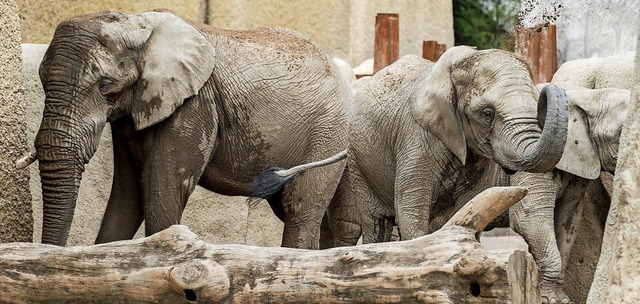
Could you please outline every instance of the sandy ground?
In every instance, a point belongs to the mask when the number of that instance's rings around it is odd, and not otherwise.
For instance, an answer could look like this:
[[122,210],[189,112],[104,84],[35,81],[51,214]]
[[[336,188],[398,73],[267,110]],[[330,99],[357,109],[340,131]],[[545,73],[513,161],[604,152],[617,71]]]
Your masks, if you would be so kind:
[[497,228],[487,232],[483,233],[480,239],[481,244],[490,251],[494,252],[503,253],[508,253],[512,252],[516,250],[520,250],[527,251],[528,247],[523,238],[508,228]]

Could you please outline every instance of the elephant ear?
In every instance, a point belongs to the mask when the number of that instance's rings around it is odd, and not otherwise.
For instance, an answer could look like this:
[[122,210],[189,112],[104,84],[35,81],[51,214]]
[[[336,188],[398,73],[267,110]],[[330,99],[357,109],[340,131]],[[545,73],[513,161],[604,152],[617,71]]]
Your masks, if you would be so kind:
[[626,119],[631,94],[629,90],[617,89],[579,89],[567,91],[570,113],[569,127],[567,142],[562,158],[556,167],[562,170],[584,178],[593,179],[597,178],[603,170],[611,172],[615,169],[620,132]]
[[471,56],[476,53],[476,49],[468,46],[458,46],[450,49],[441,56],[426,76],[423,81],[417,83],[417,89],[412,94],[411,99],[412,109],[412,114],[416,122],[423,128],[433,134],[464,164],[466,163],[467,146],[461,119],[457,112],[455,86],[451,75],[453,64]]
[[569,106],[569,117],[567,138],[563,154],[560,160],[556,166],[559,169],[587,179],[595,179],[600,175],[601,167],[600,162],[596,148],[594,144],[591,140],[588,119],[588,114],[581,108],[574,104]]
[[140,130],[155,124],[170,116],[176,108],[183,104],[184,100],[197,94],[211,76],[214,66],[214,59],[215,51],[212,46],[199,31],[179,17],[170,13],[162,12],[147,12],[141,14],[151,26],[152,32],[146,43],[142,45],[144,49],[141,56],[140,68],[141,72],[135,92],[136,98],[132,106],[132,116],[136,129]]

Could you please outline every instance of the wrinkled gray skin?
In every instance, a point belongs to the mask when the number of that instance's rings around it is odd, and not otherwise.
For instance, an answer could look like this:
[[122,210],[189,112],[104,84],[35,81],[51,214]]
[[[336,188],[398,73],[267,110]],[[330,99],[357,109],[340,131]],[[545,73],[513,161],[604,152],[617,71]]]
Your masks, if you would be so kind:
[[[108,121],[112,125],[115,166],[112,191],[96,243],[130,239],[144,219],[148,236],[179,222],[186,203],[196,184],[225,195],[251,195],[249,184],[262,170],[274,164],[286,168],[327,158],[347,148],[346,105],[350,97],[350,90],[330,58],[317,46],[295,32],[282,29],[260,29],[252,31],[230,31],[213,29],[186,21],[168,12],[149,12],[130,16],[111,11],[71,18],[58,26],[41,65],[40,74],[46,96],[43,120],[35,141],[41,174],[44,205],[42,243],[62,245],[66,243],[84,166],[95,152],[103,128]],[[298,175],[269,201],[274,211],[285,223],[282,246],[317,249],[322,216],[334,192],[345,165],[343,161]]]
[[[476,194],[494,185],[508,185],[508,179],[501,167],[511,171],[546,172],[552,170],[560,158],[565,144],[567,124],[567,105],[563,90],[551,85],[538,103],[539,95],[526,64],[510,53],[496,50],[478,51],[468,47],[454,47],[447,51],[435,64],[413,56],[406,56],[371,77],[356,81],[352,86],[355,91],[353,106],[350,110],[350,145],[348,166],[328,212],[327,223],[327,237],[323,236],[322,247],[354,245],[360,233],[358,224],[361,219],[364,243],[389,241],[394,223],[397,223],[401,240],[405,240],[424,235],[443,224],[453,208],[466,202]],[[360,212],[354,212],[353,203]]]
[[539,269],[540,286],[543,303],[570,303],[569,298],[562,289],[569,256],[577,234],[587,193],[602,186],[599,176],[602,170],[613,174],[616,164],[620,133],[625,120],[630,98],[630,91],[621,89],[582,89],[566,91],[569,102],[569,129],[564,153],[556,168],[552,172],[535,174],[520,171],[511,177],[511,184],[529,188],[528,195],[510,209],[509,214],[512,229],[522,235],[535,259]]

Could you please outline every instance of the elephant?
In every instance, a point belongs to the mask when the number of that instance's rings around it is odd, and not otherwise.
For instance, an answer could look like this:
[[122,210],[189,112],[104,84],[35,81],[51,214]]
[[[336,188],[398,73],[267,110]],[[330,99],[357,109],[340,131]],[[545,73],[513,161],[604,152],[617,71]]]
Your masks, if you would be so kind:
[[[289,167],[324,159],[348,148],[347,110],[352,94],[349,86],[324,50],[299,33],[282,28],[263,28],[252,30],[225,30],[213,28],[184,19],[165,9],[128,15],[113,11],[107,11],[73,17],[59,24],[40,66],[40,77],[45,93],[43,118],[31,153],[19,162],[23,167],[37,159],[41,176],[44,208],[42,243],[65,245],[72,220],[83,169],[92,157],[105,124],[110,123],[113,138],[114,174],[111,192],[96,243],[101,243],[131,238],[144,219],[146,236],[179,222],[187,200],[197,184],[220,194],[249,196],[252,192],[251,181],[270,165]],[[313,249],[318,247],[321,220],[339,182],[346,160],[298,174],[269,200],[272,209],[284,223],[282,246]]]
[[575,88],[604,89],[602,88],[615,88],[631,90],[633,86],[635,52],[631,51],[605,57],[579,59],[568,61],[562,64],[554,74],[552,78],[552,82],[566,89]]
[[528,65],[512,53],[499,50],[479,50],[466,46],[449,48],[435,64],[409,54],[370,77],[364,77],[353,83],[354,97],[348,114],[350,138],[348,164],[325,218],[321,248],[354,245],[361,234],[365,243],[389,241],[394,224],[398,226],[400,240],[406,240],[427,234],[436,226],[444,224],[437,219],[456,205],[466,202],[476,194],[489,187],[506,185],[510,182],[505,172],[525,171],[537,173],[551,171],[561,157],[565,144],[568,121],[567,100],[563,90],[550,83],[540,94],[534,85]]
[[[543,303],[570,303],[569,298],[562,287],[570,253],[580,227],[584,205],[590,194],[595,193],[603,187],[599,178],[601,170],[613,174],[615,170],[620,135],[630,101],[630,90],[620,89],[567,89],[566,93],[569,105],[569,120],[567,140],[563,155],[553,171],[546,173],[518,172],[511,177],[511,184],[529,188],[528,196],[510,208],[509,215],[511,228],[523,236],[539,268],[539,284]],[[608,210],[608,206],[604,206],[603,210]]]

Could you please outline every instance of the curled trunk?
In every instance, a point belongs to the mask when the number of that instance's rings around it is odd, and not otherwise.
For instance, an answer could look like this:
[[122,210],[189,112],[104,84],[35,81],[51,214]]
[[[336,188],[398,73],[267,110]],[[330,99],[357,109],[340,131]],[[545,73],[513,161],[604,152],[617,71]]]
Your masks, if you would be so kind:
[[513,151],[514,155],[505,155],[506,162],[512,163],[515,169],[535,173],[547,172],[553,169],[562,156],[566,141],[568,124],[568,111],[567,98],[564,90],[550,83],[541,91],[538,103],[538,123],[542,129],[542,133],[533,135],[532,132],[526,132],[520,133],[518,137],[514,138],[516,151]]

